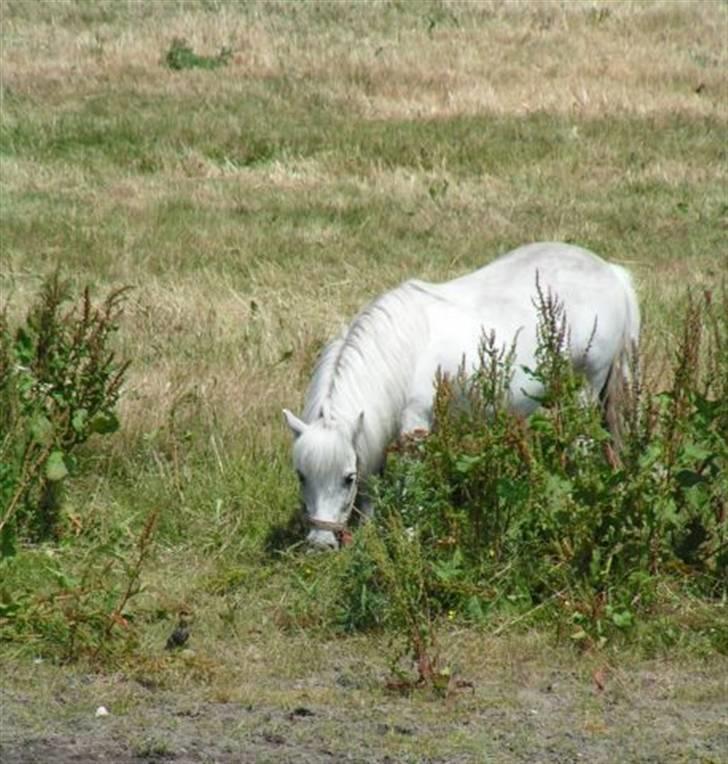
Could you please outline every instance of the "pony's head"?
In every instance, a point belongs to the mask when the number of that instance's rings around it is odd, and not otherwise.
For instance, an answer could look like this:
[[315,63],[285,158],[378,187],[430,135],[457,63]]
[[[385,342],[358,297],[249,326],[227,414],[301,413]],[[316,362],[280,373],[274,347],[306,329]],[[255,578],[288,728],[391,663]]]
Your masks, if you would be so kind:
[[359,475],[358,471],[357,442],[363,429],[363,413],[359,415],[353,425],[338,421],[325,414],[311,423],[304,422],[289,411],[284,409],[284,416],[294,436],[293,461],[299,481],[301,494],[305,506],[306,518],[311,527],[306,540],[314,547],[338,549],[340,534],[345,528],[353,509],[357,493]]

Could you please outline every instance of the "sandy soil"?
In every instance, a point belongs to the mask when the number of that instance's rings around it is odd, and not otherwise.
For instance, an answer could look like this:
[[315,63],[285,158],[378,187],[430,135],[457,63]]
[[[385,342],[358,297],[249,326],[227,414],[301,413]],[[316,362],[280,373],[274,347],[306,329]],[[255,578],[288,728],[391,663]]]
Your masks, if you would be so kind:
[[[446,700],[394,696],[358,686],[355,674],[335,669],[309,678],[306,691],[284,697],[303,699],[299,705],[208,701],[196,693],[156,689],[122,677],[111,678],[65,672],[63,682],[54,682],[51,696],[39,701],[33,690],[7,681],[0,693],[2,720],[0,759],[4,764],[169,761],[181,764],[244,762],[475,762],[634,762],[719,764],[728,760],[728,677],[723,662],[676,668],[663,664],[647,665],[618,677],[607,672],[586,678],[576,672],[545,670],[514,680],[513,669],[477,682]],[[311,688],[334,686],[338,702],[325,704],[305,700],[318,695]],[[109,705],[110,715],[96,718],[97,703],[105,697],[125,699]]]

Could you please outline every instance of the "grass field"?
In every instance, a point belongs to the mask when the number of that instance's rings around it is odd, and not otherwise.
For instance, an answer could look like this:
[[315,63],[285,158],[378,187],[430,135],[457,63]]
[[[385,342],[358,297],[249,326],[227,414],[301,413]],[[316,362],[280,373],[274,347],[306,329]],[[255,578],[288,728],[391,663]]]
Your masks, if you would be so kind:
[[[120,406],[121,431],[90,443],[65,498],[62,515],[80,538],[49,553],[83,564],[86,537],[132,545],[150,511],[160,516],[139,602],[136,648],[106,665],[34,662],[41,644],[2,644],[0,758],[6,761],[126,760],[225,761],[723,761],[728,755],[728,664],[688,635],[670,652],[646,643],[583,654],[550,633],[502,623],[496,634],[456,621],[442,626],[441,645],[467,686],[446,700],[386,693],[388,635],[336,636],[324,623],[326,585],[297,560],[268,553],[270,530],[286,523],[298,500],[281,407],[299,410],[313,362],[324,342],[369,298],[413,275],[435,281],[470,271],[517,244],[544,239],[579,243],[632,270],[643,307],[646,377],[656,390],[677,337],[676,317],[689,289],[715,288],[728,272],[728,5],[724,2],[514,2],[250,3],[107,0],[5,1],[0,8],[0,300],[19,321],[45,278],[59,267],[78,293],[88,283],[98,297],[118,286],[133,285],[118,333],[118,354],[132,361]],[[169,69],[165,57],[176,38],[210,59],[229,49],[220,68]],[[163,644],[181,609],[194,613],[189,652],[167,654]],[[680,602],[681,623],[700,619],[702,603]],[[112,716],[95,720],[94,709],[103,703]]]

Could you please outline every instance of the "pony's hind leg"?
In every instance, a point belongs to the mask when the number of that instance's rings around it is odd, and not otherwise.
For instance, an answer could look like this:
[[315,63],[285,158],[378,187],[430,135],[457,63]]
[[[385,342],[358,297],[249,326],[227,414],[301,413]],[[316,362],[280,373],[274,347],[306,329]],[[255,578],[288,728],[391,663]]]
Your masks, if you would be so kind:
[[621,363],[618,359],[610,366],[607,376],[599,394],[604,425],[611,435],[614,448],[617,453],[621,450],[622,442],[622,424],[620,412],[621,404],[624,398],[626,380]]

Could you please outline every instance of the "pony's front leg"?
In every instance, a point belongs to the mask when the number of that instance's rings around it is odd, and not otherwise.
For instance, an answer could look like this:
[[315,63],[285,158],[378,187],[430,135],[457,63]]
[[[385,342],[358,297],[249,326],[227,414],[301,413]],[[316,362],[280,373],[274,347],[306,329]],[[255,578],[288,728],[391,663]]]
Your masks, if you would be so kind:
[[420,399],[411,399],[402,414],[400,430],[400,439],[415,436],[422,436],[430,432],[432,421],[432,406],[431,401],[427,401]]

